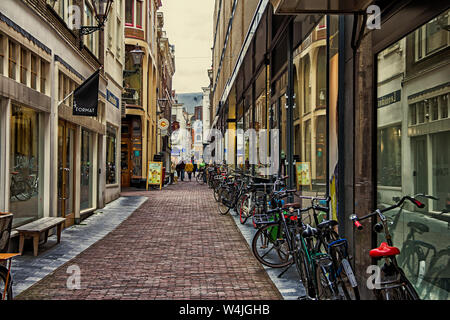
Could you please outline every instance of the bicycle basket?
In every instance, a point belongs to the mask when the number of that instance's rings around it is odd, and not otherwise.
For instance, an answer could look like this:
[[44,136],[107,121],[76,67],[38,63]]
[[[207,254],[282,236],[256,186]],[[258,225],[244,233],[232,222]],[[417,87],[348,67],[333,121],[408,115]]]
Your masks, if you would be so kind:
[[7,213],[0,213],[0,253],[4,253],[8,252],[11,230],[12,226],[13,214]]
[[255,214],[254,217],[254,221],[256,225],[266,224],[271,223],[279,221],[278,220],[276,216],[272,214]]

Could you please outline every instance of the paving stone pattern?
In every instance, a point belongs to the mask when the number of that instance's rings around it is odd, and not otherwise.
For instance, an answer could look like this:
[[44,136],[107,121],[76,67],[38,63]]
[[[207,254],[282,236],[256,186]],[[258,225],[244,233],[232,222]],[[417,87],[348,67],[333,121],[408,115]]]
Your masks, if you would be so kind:
[[[147,197],[135,196],[134,197],[120,198],[110,203],[102,209],[97,211],[79,224],[63,230],[60,244],[56,244],[56,235],[50,236],[47,243],[39,246],[39,255],[34,257],[31,250],[24,251],[24,255],[14,258],[12,271],[14,280],[13,285],[13,294],[17,295],[61,266],[104,237],[126,219],[141,205],[147,200]],[[27,240],[25,249],[32,249],[32,240]]]
[[[219,215],[211,190],[194,182],[181,182],[160,191],[144,192],[140,191],[123,193],[122,196],[148,196],[148,200],[114,230],[61,267],[19,295],[16,299],[187,299],[250,299],[254,300],[283,299],[264,269],[252,255],[245,240],[231,217]],[[66,268],[71,265],[78,265],[81,271],[81,290],[68,290],[66,284],[68,276]],[[75,246],[84,243],[73,239]],[[63,242],[68,241],[63,232]]]

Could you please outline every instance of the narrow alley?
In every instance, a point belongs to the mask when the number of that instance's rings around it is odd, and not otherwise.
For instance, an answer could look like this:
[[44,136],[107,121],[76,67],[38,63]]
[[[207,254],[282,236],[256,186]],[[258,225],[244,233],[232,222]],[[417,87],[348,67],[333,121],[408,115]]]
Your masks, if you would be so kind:
[[[255,300],[282,299],[280,294],[262,267],[253,256],[250,249],[230,216],[222,216],[217,213],[217,206],[210,189],[192,182],[183,182],[167,187],[161,192],[128,191],[121,196],[148,196],[148,200],[127,219],[113,231],[58,269],[17,296],[16,299],[185,299],[250,299]],[[81,290],[71,290],[67,288],[67,268],[74,265],[79,266],[81,273]]]

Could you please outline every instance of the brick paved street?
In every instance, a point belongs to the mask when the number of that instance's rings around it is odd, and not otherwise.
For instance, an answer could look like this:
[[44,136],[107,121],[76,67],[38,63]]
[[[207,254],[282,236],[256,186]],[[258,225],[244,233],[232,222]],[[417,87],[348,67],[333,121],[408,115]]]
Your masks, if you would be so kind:
[[[282,297],[262,267],[253,256],[247,244],[230,216],[222,216],[217,213],[217,206],[210,189],[192,182],[182,182],[159,191],[144,192],[140,191],[123,192],[122,196],[148,196],[148,200],[126,220],[110,233],[67,263],[16,297],[18,299],[281,299]],[[66,272],[69,265],[79,265],[81,272],[81,290],[67,290],[66,283],[69,276]]]

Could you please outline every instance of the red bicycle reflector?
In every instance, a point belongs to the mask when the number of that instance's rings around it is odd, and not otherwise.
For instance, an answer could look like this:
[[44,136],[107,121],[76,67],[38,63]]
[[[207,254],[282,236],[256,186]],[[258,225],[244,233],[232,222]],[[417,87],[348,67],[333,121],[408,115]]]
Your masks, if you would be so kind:
[[355,221],[354,223],[356,227],[360,230],[364,227],[362,225],[359,221]]
[[415,204],[420,208],[426,207],[425,206],[425,205],[419,201],[418,200],[414,200]]

